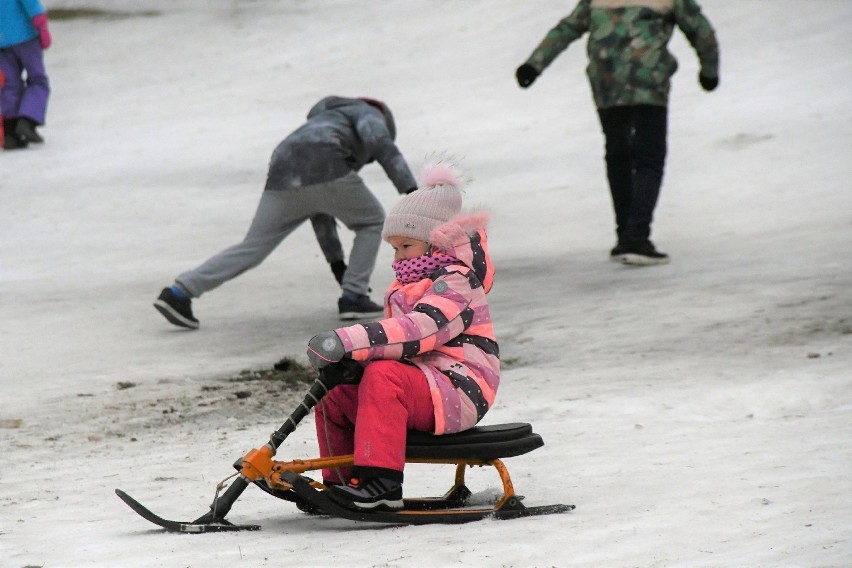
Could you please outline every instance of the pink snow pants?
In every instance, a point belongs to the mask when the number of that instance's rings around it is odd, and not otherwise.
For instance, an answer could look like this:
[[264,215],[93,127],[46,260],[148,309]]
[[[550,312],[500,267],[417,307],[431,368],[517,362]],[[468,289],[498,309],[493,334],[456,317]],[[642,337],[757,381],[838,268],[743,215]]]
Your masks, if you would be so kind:
[[[315,421],[321,457],[354,454],[354,465],[391,469],[402,472],[404,468],[407,430],[434,432],[434,408],[427,380],[423,372],[417,367],[394,360],[376,360],[369,363],[359,385],[342,385],[335,388],[316,406]],[[341,468],[334,470],[323,470],[323,481],[345,483],[351,478],[351,468]]]

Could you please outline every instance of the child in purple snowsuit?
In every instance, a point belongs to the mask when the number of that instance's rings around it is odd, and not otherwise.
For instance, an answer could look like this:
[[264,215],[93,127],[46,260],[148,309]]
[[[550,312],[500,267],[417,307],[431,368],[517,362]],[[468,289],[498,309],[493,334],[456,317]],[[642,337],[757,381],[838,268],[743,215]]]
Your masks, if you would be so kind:
[[3,117],[5,136],[4,149],[24,148],[30,143],[42,143],[43,139],[34,128],[44,124],[50,89],[42,52],[50,46],[52,39],[48,29],[46,12],[39,0],[0,0],[0,71],[5,77],[5,83],[0,92],[0,113]]

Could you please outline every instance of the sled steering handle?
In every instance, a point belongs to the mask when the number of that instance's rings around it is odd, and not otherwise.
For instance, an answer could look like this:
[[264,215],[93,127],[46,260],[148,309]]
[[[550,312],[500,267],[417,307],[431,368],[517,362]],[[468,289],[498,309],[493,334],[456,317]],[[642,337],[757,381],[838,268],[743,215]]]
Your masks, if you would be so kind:
[[271,434],[268,444],[273,450],[277,450],[286,438],[295,430],[298,425],[330,390],[322,380],[322,374],[314,382],[298,407],[293,411],[284,424]]
[[[263,449],[257,450],[269,454],[268,459],[274,456],[277,449],[290,434],[295,430],[298,425],[330,390],[322,380],[322,374],[314,382],[299,405],[286,420],[270,437],[269,441]],[[194,524],[208,524],[222,522],[234,504],[251,482],[248,476],[240,473],[224,494],[216,497],[210,507],[210,511],[192,523]]]
[[252,482],[263,478],[272,468],[272,459],[275,455],[278,448],[304,418],[335,385],[333,381],[326,380],[321,373],[299,405],[280,428],[271,434],[269,442],[259,448],[252,449],[233,465],[240,470],[241,476]]

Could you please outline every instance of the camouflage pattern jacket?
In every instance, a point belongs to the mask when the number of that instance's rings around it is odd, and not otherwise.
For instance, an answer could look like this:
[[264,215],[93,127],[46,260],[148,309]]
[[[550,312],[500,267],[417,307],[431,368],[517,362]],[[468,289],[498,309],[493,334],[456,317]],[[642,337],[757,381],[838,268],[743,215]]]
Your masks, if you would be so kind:
[[485,227],[488,217],[484,214],[464,214],[431,231],[430,242],[437,248],[457,261],[432,273],[428,278],[405,285],[395,279],[385,296],[385,319],[372,323],[357,324],[335,330],[350,358],[363,362],[379,359],[406,361],[418,367],[424,374],[429,385],[435,412],[435,434],[447,434],[465,430],[477,424],[494,402],[500,379],[499,350],[486,297],[492,286],[494,271],[488,251]]
[[670,79],[677,69],[677,61],[666,47],[677,24],[698,55],[702,76],[718,77],[719,57],[717,40],[713,29],[695,0],[581,0],[570,15],[561,20],[546,36],[526,62],[541,73],[571,43],[588,31],[590,35],[587,47],[589,62],[587,70],[596,106],[602,108],[643,104],[667,106],[670,88]]
[[311,108],[307,116],[307,122],[292,133],[277,146],[272,155],[265,190],[283,190],[331,181],[360,170],[363,166],[375,160],[381,165],[400,194],[416,187],[416,182],[402,155],[395,144],[395,124],[390,110],[382,103],[369,104],[364,99],[330,96],[322,99]]

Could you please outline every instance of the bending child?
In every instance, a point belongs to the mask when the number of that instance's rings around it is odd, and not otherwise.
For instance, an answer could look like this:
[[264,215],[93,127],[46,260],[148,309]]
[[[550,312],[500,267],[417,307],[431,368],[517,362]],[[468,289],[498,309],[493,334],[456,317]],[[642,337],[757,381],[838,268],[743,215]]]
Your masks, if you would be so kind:
[[[308,113],[306,122],[286,137],[273,151],[268,170],[266,184],[253,220],[243,240],[209,258],[200,265],[177,276],[173,285],[163,289],[153,305],[171,324],[190,329],[199,329],[200,322],[193,314],[191,301],[260,265],[282,241],[306,221],[310,219],[323,252],[341,288],[338,308],[341,321],[378,317],[384,309],[369,298],[369,282],[380,246],[384,209],[357,172],[374,160],[379,163],[400,194],[415,190],[416,181],[395,143],[396,123],[387,104],[374,99],[327,96],[315,104]],[[348,266],[344,263],[335,218],[354,232]]]
[[486,296],[492,287],[493,267],[487,249],[485,213],[462,213],[459,172],[443,163],[428,165],[423,171],[419,189],[403,198],[386,218],[382,236],[395,250],[394,270],[397,276],[384,297],[385,319],[336,329],[313,336],[308,346],[308,357],[315,370],[348,357],[366,365],[361,383],[335,387],[316,408],[316,428],[321,456],[354,454],[354,468],[323,470],[323,480],[333,501],[352,509],[402,509],[402,488],[407,430],[446,434],[466,430],[477,424],[493,404],[499,382],[499,355]]

